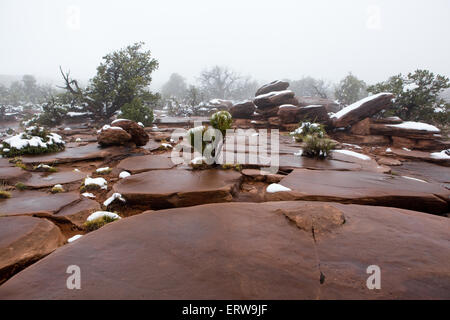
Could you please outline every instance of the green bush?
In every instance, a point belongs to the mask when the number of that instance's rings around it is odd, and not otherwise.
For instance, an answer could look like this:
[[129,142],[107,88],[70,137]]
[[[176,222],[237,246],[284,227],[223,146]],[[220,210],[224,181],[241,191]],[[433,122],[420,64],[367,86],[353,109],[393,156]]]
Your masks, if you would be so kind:
[[316,135],[320,138],[322,138],[326,136],[326,132],[323,125],[322,124],[307,122],[300,122],[298,128],[289,134],[294,137],[295,141],[299,142],[303,141],[306,136],[311,135]]
[[113,218],[108,216],[103,216],[99,218],[91,221],[86,221],[84,224],[85,229],[89,232],[92,231],[96,230],[109,223],[118,220],[117,218]]
[[150,126],[153,122],[154,117],[153,112],[154,111],[144,104],[140,98],[135,98],[129,103],[127,103],[122,106],[121,111],[122,112],[121,117],[127,119],[137,122],[141,122],[145,126]]
[[11,198],[11,193],[7,191],[4,190],[0,190],[0,199],[6,199]]
[[224,138],[225,136],[226,130],[231,128],[232,122],[232,117],[230,113],[226,111],[220,111],[215,113],[211,116],[210,123],[213,128],[220,130],[223,136]]
[[379,115],[384,117],[393,116],[397,116],[406,121],[421,121],[430,122],[443,126],[447,125],[450,118],[450,104],[445,101],[440,94],[446,89],[450,88],[450,81],[447,77],[433,73],[427,70],[417,70],[413,73],[409,73],[406,75],[399,74],[391,77],[386,81],[378,83],[367,88],[368,92],[375,94],[383,92],[390,92],[394,94],[393,107],[380,112]]
[[304,156],[323,159],[328,157],[330,155],[330,151],[335,148],[335,143],[331,139],[317,135],[316,133],[312,135],[308,135],[303,138],[303,141],[305,144],[302,155]]
[[15,187],[17,190],[21,190],[22,191],[27,189],[27,186],[21,182],[17,182],[19,183],[16,183]]

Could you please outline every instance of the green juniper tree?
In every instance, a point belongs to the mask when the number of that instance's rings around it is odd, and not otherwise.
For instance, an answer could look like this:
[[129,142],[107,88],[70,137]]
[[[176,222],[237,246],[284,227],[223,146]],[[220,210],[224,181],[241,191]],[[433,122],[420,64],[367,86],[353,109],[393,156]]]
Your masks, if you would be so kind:
[[364,81],[359,79],[350,73],[346,77],[341,80],[335,90],[335,97],[341,104],[345,105],[349,105],[357,101],[362,99],[367,96],[366,85]]
[[446,102],[440,97],[440,93],[445,89],[450,88],[450,83],[448,78],[444,76],[435,74],[427,70],[417,70],[413,73],[409,73],[406,77],[401,74],[390,77],[387,81],[376,84],[368,87],[368,91],[373,93],[390,92],[394,94],[395,98],[393,108],[384,112],[383,116],[398,116],[404,120],[415,121],[424,121],[435,122],[442,125],[448,124],[450,120],[450,104]]
[[[94,118],[104,120],[110,118],[125,105],[132,103],[134,99],[138,98],[146,106],[153,106],[158,102],[160,98],[159,94],[153,94],[148,88],[152,80],[151,73],[158,68],[158,64],[157,60],[151,57],[151,52],[142,50],[143,42],[139,42],[122,49],[113,52],[103,57],[103,62],[98,66],[96,75],[85,89],[81,88],[76,80],[70,78],[70,74],[61,72],[65,82],[64,88],[73,95],[75,99],[83,102],[86,106],[86,111],[91,112]],[[131,105],[140,106],[136,102]]]

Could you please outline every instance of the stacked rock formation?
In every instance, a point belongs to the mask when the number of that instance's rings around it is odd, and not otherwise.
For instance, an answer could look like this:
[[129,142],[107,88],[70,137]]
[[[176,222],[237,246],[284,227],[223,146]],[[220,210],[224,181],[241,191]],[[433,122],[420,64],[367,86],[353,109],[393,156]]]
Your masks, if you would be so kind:
[[284,129],[290,129],[293,125],[297,125],[300,121],[314,121],[327,124],[331,121],[327,113],[337,111],[340,106],[331,100],[319,98],[303,97],[299,98],[295,96],[295,93],[288,89],[289,82],[277,80],[264,85],[258,89],[253,100],[249,100],[235,104],[230,110],[234,119],[252,119],[264,126],[275,126]]

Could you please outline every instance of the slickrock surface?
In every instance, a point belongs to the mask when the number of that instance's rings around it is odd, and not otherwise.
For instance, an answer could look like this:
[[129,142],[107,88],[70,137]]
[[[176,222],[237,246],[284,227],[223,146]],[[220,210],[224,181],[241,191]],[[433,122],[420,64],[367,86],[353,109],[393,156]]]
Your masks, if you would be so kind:
[[117,166],[120,170],[124,170],[134,174],[152,170],[170,169],[176,166],[171,160],[170,155],[165,154],[163,155],[150,155],[142,156],[130,157],[121,161]]
[[51,215],[59,211],[64,207],[73,203],[80,199],[80,195],[77,193],[64,193],[52,194],[36,191],[14,191],[11,198],[9,199],[0,200],[0,215],[10,216],[19,215]]
[[72,171],[67,171],[65,172],[58,172],[49,174],[47,173],[32,173],[31,177],[27,181],[22,180],[25,186],[32,188],[42,188],[51,187],[57,184],[64,184],[76,182],[80,181],[86,177],[84,173]]
[[112,146],[114,147],[102,148],[95,144],[91,143],[83,146],[71,148],[67,148],[61,152],[44,155],[34,156],[22,156],[22,162],[26,164],[28,163],[33,164],[41,164],[69,163],[79,161],[89,160],[96,159],[103,159],[105,158],[128,153],[130,149],[126,147]]
[[206,203],[223,202],[232,200],[232,195],[237,189],[242,176],[239,172],[232,170],[174,170],[156,170],[133,175],[116,183],[113,188],[114,191],[119,193],[128,201],[132,203],[147,204],[152,208],[165,208],[172,207],[189,206]]
[[25,180],[31,177],[31,173],[22,169],[18,167],[0,167],[0,182],[8,184],[13,185],[18,182],[21,181]]
[[280,181],[280,184],[292,190],[287,192],[266,193],[266,201],[281,200],[302,200],[333,201],[347,203],[366,204],[380,206],[388,206],[409,209],[437,214],[442,214],[449,211],[450,191],[437,184],[424,182],[399,176],[360,171],[356,172],[327,171],[296,169]]
[[[268,203],[231,203],[213,204],[151,212],[114,222],[58,250],[15,276],[0,287],[0,299],[356,299],[450,299],[450,273],[447,266],[450,259],[448,247],[450,224],[447,218],[394,208],[297,201]],[[380,266],[382,274],[381,290],[369,290],[365,284],[369,275],[365,270],[372,265]],[[81,290],[67,290],[67,266],[76,264],[81,270]]]

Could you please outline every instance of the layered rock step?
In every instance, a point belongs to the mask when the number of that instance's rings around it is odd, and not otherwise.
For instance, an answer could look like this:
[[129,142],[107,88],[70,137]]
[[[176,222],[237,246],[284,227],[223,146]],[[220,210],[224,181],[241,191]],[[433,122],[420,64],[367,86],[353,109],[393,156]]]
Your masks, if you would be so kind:
[[86,145],[72,148],[67,148],[61,152],[49,154],[33,156],[24,156],[21,158],[23,163],[28,164],[58,164],[89,160],[98,159],[102,159],[130,153],[128,152],[131,150],[127,147],[119,146],[114,146],[106,148],[101,148],[96,144],[91,143]]
[[4,183],[6,184],[13,185],[21,181],[27,180],[31,177],[31,173],[22,169],[18,167],[0,167],[0,183]]
[[206,203],[224,202],[232,200],[232,195],[238,190],[241,179],[241,174],[233,170],[181,170],[174,169],[172,170],[156,170],[133,175],[121,180],[113,186],[114,192],[120,193],[128,202],[143,205],[148,205],[149,208],[156,209],[196,205]]
[[323,171],[300,169],[295,169],[280,182],[281,185],[292,190],[286,192],[266,193],[266,201],[283,200],[300,200],[333,201],[344,203],[365,204],[379,206],[386,206],[409,209],[436,214],[444,214],[449,212],[450,191],[437,184],[419,180],[411,177],[392,175],[361,171],[357,172],[327,171]]
[[171,159],[169,155],[148,155],[142,156],[130,157],[123,160],[117,165],[117,169],[127,171],[134,174],[152,170],[170,169],[176,166]]
[[[58,250],[15,276],[0,287],[0,299],[424,299],[450,299],[450,277],[447,266],[450,259],[448,231],[450,223],[446,218],[395,208],[300,201],[267,203],[226,203],[153,211],[114,222]],[[80,267],[82,274],[82,290],[66,290],[67,266],[75,264]],[[369,290],[366,285],[368,275],[366,271],[369,265],[378,265],[382,271],[382,290]]]
[[62,234],[57,226],[48,220],[31,217],[0,217],[0,284],[22,269],[47,255],[63,244],[65,240]]
[[0,216],[35,216],[48,218],[56,222],[69,223],[81,229],[87,217],[94,212],[100,210],[100,204],[93,200],[87,199],[74,192],[52,194],[36,191],[13,191],[10,199],[0,200]]
[[86,176],[83,172],[68,171],[63,172],[58,172],[49,174],[47,173],[32,173],[30,178],[26,180],[20,180],[27,188],[35,189],[52,187],[57,184],[62,184],[60,185],[71,183],[78,182],[84,179]]
[[377,113],[384,109],[389,109],[392,105],[392,100],[394,97],[394,95],[390,93],[380,93],[375,95],[370,96],[344,108],[332,116],[333,126],[339,128],[344,128],[352,125],[357,123],[365,118],[371,117]]

